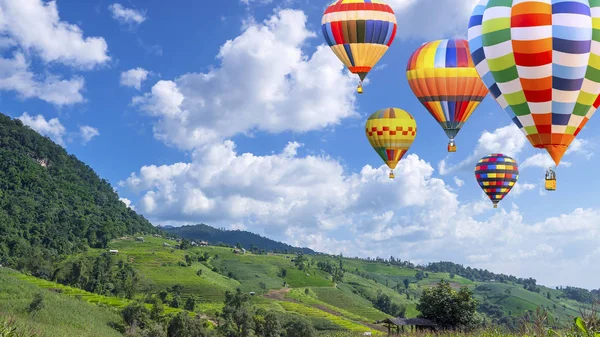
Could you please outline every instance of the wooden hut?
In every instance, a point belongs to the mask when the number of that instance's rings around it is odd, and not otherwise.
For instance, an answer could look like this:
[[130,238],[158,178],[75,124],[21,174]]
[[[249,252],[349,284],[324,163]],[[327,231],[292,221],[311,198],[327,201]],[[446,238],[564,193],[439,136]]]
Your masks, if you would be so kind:
[[[387,318],[387,319],[375,322],[375,324],[383,324],[388,330],[388,336],[400,335],[401,332],[407,331],[418,331],[428,329],[435,329],[436,324],[432,321],[426,319],[420,318]],[[405,331],[405,326],[409,327]]]

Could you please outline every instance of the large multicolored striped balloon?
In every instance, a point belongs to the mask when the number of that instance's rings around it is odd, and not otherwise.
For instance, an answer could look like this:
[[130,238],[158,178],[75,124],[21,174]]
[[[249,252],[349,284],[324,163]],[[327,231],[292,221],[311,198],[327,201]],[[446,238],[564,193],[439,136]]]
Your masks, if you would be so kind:
[[407,77],[409,85],[416,96],[435,119],[440,124],[450,140],[448,151],[455,152],[454,139],[464,124],[487,94],[488,90],[477,73],[471,58],[467,41],[460,39],[447,39],[429,42],[424,44],[413,53],[407,64]]
[[387,51],[394,39],[397,27],[396,18],[392,8],[383,1],[379,0],[338,0],[327,7],[322,19],[322,31],[326,41],[336,55],[352,73],[357,74],[360,78],[359,93],[362,92],[362,82],[370,71]]
[[399,162],[406,153],[412,144],[416,136],[417,129],[415,120],[412,115],[402,109],[394,108],[387,108],[376,111],[369,117],[366,123],[366,135],[371,145],[391,170],[390,174],[390,178],[394,178],[393,171]]
[[557,166],[568,147],[594,113],[600,103],[600,26],[592,21],[600,20],[600,0],[481,0],[475,8],[470,20],[468,36],[471,53],[478,72],[496,100],[536,148],[545,148],[553,159]]
[[508,156],[501,154],[492,154],[480,159],[476,165],[475,170],[475,176],[480,186],[488,196],[493,203],[495,208],[497,208],[497,204],[507,195],[516,183],[518,179],[518,166],[515,160]]

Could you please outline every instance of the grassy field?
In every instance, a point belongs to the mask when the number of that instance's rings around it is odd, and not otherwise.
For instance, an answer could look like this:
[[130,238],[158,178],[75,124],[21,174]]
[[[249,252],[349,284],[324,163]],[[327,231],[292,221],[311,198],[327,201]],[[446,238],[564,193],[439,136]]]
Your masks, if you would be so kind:
[[[81,300],[42,289],[37,285],[24,280],[18,273],[5,268],[0,268],[0,320],[7,320],[9,316],[16,319],[18,327],[26,330],[33,329],[42,333],[48,337],[59,337],[70,336],[93,337],[100,336],[113,337],[122,336],[118,331],[110,326],[121,323],[121,318],[118,312],[110,308],[91,304]],[[32,318],[26,311],[35,294],[41,292],[44,297],[44,307]]]
[[[373,322],[390,316],[372,307],[379,292],[388,295],[395,303],[406,306],[406,317],[415,317],[419,314],[416,308],[417,300],[423,290],[438,283],[442,279],[449,280],[454,289],[465,286],[473,290],[477,299],[500,306],[505,315],[518,315],[541,306],[549,310],[552,319],[558,318],[565,323],[578,314],[579,303],[561,298],[562,291],[541,287],[540,293],[530,292],[519,285],[498,283],[478,283],[459,276],[451,278],[448,273],[427,273],[426,277],[419,280],[416,276],[417,270],[390,265],[384,262],[366,261],[343,258],[343,264],[346,271],[343,282],[334,285],[330,275],[316,268],[318,261],[329,261],[335,265],[339,263],[338,259],[324,255],[310,256],[312,267],[305,271],[298,270],[292,261],[294,254],[279,254],[257,255],[249,253],[237,255],[231,248],[210,246],[206,247],[194,247],[184,251],[163,245],[177,246],[177,242],[145,235],[144,242],[128,239],[118,240],[110,243],[109,249],[119,249],[118,257],[128,261],[149,281],[156,292],[178,284],[183,287],[183,298],[193,295],[199,300],[198,311],[214,318],[214,313],[222,308],[225,291],[233,291],[238,287],[245,292],[256,292],[250,303],[256,306],[304,315],[320,325],[343,329],[368,329]],[[93,293],[82,297],[117,307],[124,305],[123,299],[102,299]],[[265,298],[261,296],[272,291],[281,291],[286,283],[292,290],[280,298]],[[185,262],[186,253],[194,258],[190,267]],[[199,262],[197,257],[205,253],[209,255],[208,260]],[[92,250],[87,254],[99,254],[105,250]],[[403,284],[406,278],[410,283],[407,290]],[[281,269],[287,270],[286,276],[282,278]],[[512,294],[504,293],[509,288]],[[306,288],[310,293],[304,294]],[[546,294],[550,292],[550,300]]]

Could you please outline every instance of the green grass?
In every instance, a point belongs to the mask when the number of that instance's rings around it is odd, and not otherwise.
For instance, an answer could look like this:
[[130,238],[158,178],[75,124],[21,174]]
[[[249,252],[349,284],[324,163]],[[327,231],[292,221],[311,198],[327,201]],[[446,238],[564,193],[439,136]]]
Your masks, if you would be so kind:
[[[179,283],[183,288],[183,298],[193,294],[201,302],[223,302],[226,290],[233,290],[241,284],[237,281],[212,271],[209,267],[195,261],[190,267],[182,267],[178,265],[180,261],[184,262],[186,252],[181,250],[162,246],[163,242],[173,245],[178,244],[173,241],[147,236],[144,242],[135,241],[131,239],[112,242],[108,247],[119,250],[118,254],[124,256],[128,259],[133,257],[133,266],[147,279],[151,280],[154,284],[154,290],[158,292]],[[202,276],[196,275],[198,269],[202,269]],[[225,249],[217,253],[223,254]]]
[[372,329],[363,325],[358,324],[342,317],[334,315],[319,309],[309,306],[303,304],[288,302],[281,302],[279,303],[286,311],[295,312],[307,317],[324,318],[341,327],[350,331],[362,332],[371,331],[374,336],[383,335],[378,331]]
[[[103,305],[118,309],[122,309],[133,302],[133,301],[124,298],[104,296],[89,292],[80,289],[37,278],[23,274],[15,273],[13,277],[41,289],[49,289],[67,296],[77,298],[89,303]],[[176,314],[184,310],[165,306],[163,311],[167,314]],[[148,309],[152,308],[150,304],[145,304]]]
[[[0,268],[0,321],[12,316],[16,319],[18,328],[26,330],[33,329],[41,332],[48,337],[59,337],[70,336],[93,337],[100,336],[113,337],[122,336],[118,331],[111,327],[112,324],[118,324],[122,321],[118,312],[109,308],[90,304],[84,301],[41,289],[34,284],[26,281],[17,272],[4,268]],[[44,308],[32,318],[26,311],[35,293],[43,292],[44,298]]]
[[361,296],[348,291],[343,291],[337,288],[311,288],[312,292],[315,294],[317,299],[335,307],[343,308],[352,313],[370,320],[371,321],[381,320],[390,316],[372,307],[372,303]]

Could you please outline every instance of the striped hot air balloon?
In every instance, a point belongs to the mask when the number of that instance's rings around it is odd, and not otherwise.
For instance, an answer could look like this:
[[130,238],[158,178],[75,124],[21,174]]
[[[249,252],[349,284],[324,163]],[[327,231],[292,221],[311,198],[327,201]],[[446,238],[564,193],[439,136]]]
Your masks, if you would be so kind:
[[480,186],[488,196],[493,203],[495,208],[497,208],[497,204],[507,195],[516,183],[519,175],[517,162],[512,158],[502,154],[491,154],[480,159],[476,165],[475,170],[475,176]]
[[362,94],[362,82],[370,71],[387,51],[394,39],[397,27],[396,18],[392,8],[383,1],[379,0],[337,0],[326,9],[322,19],[322,31],[326,41],[336,55],[351,72],[358,75],[360,79],[360,83],[357,91]]
[[594,22],[600,20],[600,0],[480,0],[470,19],[468,34],[470,50],[478,72],[491,93],[534,147],[546,149],[557,166],[568,147],[592,116],[600,104],[600,26]]
[[424,44],[413,53],[408,62],[406,73],[409,85],[416,96],[434,118],[441,126],[450,140],[448,146],[448,152],[456,152],[456,147],[454,140],[461,128],[488,93],[488,89],[483,83],[476,70],[472,61],[467,41],[460,39],[447,39],[429,42]]
[[366,135],[371,145],[391,170],[389,177],[394,178],[393,171],[399,162],[406,153],[412,144],[416,136],[417,129],[416,122],[412,115],[402,109],[394,108],[385,108],[377,111],[370,116],[366,123]]

